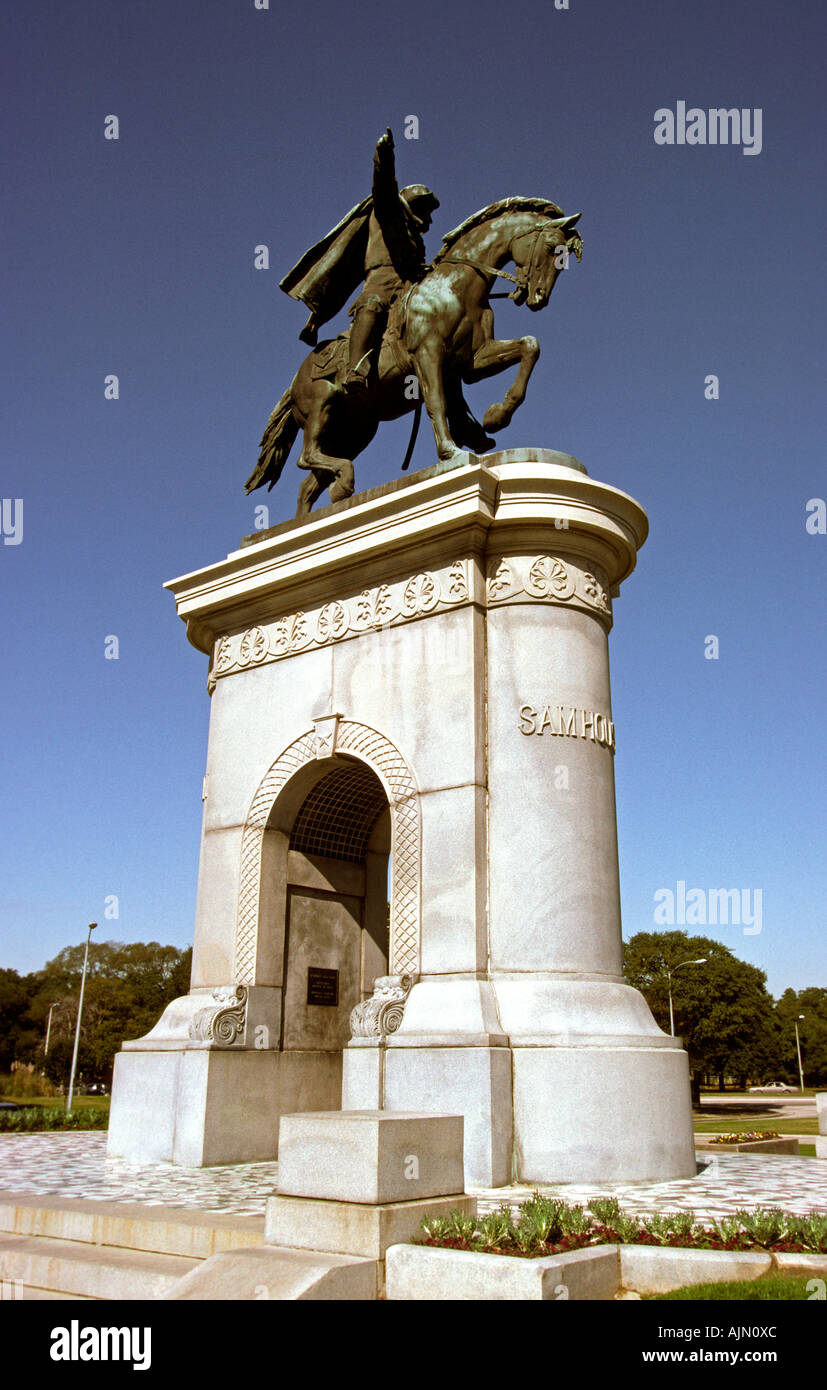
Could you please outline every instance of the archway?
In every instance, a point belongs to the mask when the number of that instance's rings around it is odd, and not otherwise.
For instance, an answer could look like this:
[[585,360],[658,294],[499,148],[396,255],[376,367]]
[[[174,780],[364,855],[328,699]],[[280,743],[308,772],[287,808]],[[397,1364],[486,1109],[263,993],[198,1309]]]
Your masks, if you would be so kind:
[[253,799],[243,833],[235,946],[234,981],[241,986],[275,982],[283,956],[287,874],[286,857],[294,824],[305,799],[328,772],[345,764],[366,764],[382,785],[388,806],[391,860],[389,969],[393,973],[418,974],[421,935],[420,912],[420,869],[421,833],[418,797],[412,773],[398,749],[386,737],[368,726],[332,715],[315,720],[315,727],[299,737],[275,760],[262,780]]

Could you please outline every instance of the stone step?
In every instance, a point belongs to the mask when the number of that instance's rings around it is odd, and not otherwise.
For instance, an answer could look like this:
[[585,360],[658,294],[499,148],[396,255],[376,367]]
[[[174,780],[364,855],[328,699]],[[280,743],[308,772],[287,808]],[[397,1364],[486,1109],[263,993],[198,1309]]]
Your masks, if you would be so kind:
[[74,1293],[67,1293],[24,1285],[19,1296],[23,1301],[96,1301],[88,1295],[82,1295]]
[[184,1276],[200,1265],[201,1260],[182,1256],[100,1246],[79,1241],[3,1233],[0,1237],[0,1279],[13,1287],[15,1282],[44,1291],[88,1298],[122,1300],[151,1300],[163,1297]]
[[56,1239],[109,1247],[202,1259],[223,1251],[263,1244],[265,1216],[244,1216],[138,1203],[119,1203],[52,1197],[37,1194],[3,1191],[0,1195],[0,1233]]

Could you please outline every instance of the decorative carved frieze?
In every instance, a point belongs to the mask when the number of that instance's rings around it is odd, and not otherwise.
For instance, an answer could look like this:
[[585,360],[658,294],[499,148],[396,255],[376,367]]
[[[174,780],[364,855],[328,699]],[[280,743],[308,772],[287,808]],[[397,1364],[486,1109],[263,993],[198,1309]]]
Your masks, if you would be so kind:
[[510,556],[490,561],[487,585],[488,602],[492,607],[512,600],[550,602],[595,610],[611,620],[612,609],[605,577],[599,577],[583,568],[575,558],[536,554],[527,556]]
[[189,1035],[192,1040],[219,1047],[230,1047],[242,1040],[245,1031],[248,990],[243,986],[228,986],[214,989],[211,993],[212,1003],[195,1014],[190,1024]]
[[310,612],[283,616],[269,624],[254,627],[241,634],[221,636],[216,643],[208,683],[212,691],[218,678],[254,665],[275,661],[298,652],[326,645],[382,627],[406,622],[434,611],[469,602],[467,560],[459,559],[443,571],[419,571],[406,579],[368,589],[353,597],[333,600]]
[[350,1014],[350,1029],[352,1037],[380,1038],[396,1031],[401,1024],[407,999],[414,982],[413,975],[393,975],[376,978],[372,996],[355,1007]]
[[[415,572],[409,578],[375,586],[351,597],[329,601],[316,610],[285,615],[269,623],[257,625],[240,634],[222,635],[216,642],[208,683],[210,689],[225,675],[381,628],[408,622],[437,611],[468,603],[472,597],[469,576],[470,559],[458,559],[444,569]],[[611,603],[605,577],[586,570],[574,559],[551,555],[495,557],[489,564],[486,585],[487,603],[493,607],[512,600],[570,604],[593,610],[611,619]]]

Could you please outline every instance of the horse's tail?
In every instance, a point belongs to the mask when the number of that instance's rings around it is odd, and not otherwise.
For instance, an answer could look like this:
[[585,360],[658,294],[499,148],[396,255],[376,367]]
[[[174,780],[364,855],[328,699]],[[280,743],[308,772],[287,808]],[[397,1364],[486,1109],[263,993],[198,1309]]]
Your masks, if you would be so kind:
[[283,395],[271,414],[261,440],[257,466],[245,484],[245,489],[248,494],[267,482],[269,491],[278,481],[297,434],[299,427],[292,410],[292,384]]

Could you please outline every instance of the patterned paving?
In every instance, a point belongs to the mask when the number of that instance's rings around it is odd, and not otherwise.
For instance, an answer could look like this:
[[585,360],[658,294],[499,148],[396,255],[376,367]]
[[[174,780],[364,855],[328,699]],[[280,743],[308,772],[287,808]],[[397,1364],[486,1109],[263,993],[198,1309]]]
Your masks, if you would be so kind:
[[[691,1210],[702,1220],[733,1213],[737,1210],[761,1207],[777,1207],[802,1216],[811,1211],[827,1212],[827,1163],[819,1159],[780,1155],[734,1154],[710,1155],[706,1151],[698,1154],[699,1174],[693,1178],[665,1182],[545,1185],[537,1186],[545,1194],[564,1198],[572,1204],[584,1204],[593,1197],[615,1195],[622,1208],[630,1214],[650,1214],[658,1212]],[[534,1189],[522,1186],[506,1189],[473,1189],[479,1200],[479,1210],[493,1210],[506,1200],[512,1207],[527,1198]]]
[[243,1215],[263,1215],[267,1198],[275,1193],[277,1164],[270,1162],[198,1169],[185,1168],[166,1163],[136,1164],[106,1157],[106,1133],[81,1132],[65,1134],[0,1135],[0,1190],[116,1202],[132,1202]]
[[[165,1163],[139,1165],[105,1157],[106,1134],[85,1132],[65,1134],[0,1135],[0,1191],[39,1193],[43,1195],[175,1206],[211,1212],[263,1215],[267,1198],[276,1191],[277,1163],[269,1162],[190,1170]],[[782,1155],[702,1154],[698,1161],[705,1166],[695,1178],[655,1183],[540,1186],[540,1190],[578,1204],[598,1195],[616,1195],[625,1211],[641,1214],[692,1209],[700,1219],[725,1215],[738,1209],[773,1205],[801,1215],[813,1210],[827,1212],[827,1163],[823,1160]],[[472,1189],[482,1210],[492,1210],[506,1201],[514,1207],[529,1196],[533,1188],[519,1185],[500,1189]]]

